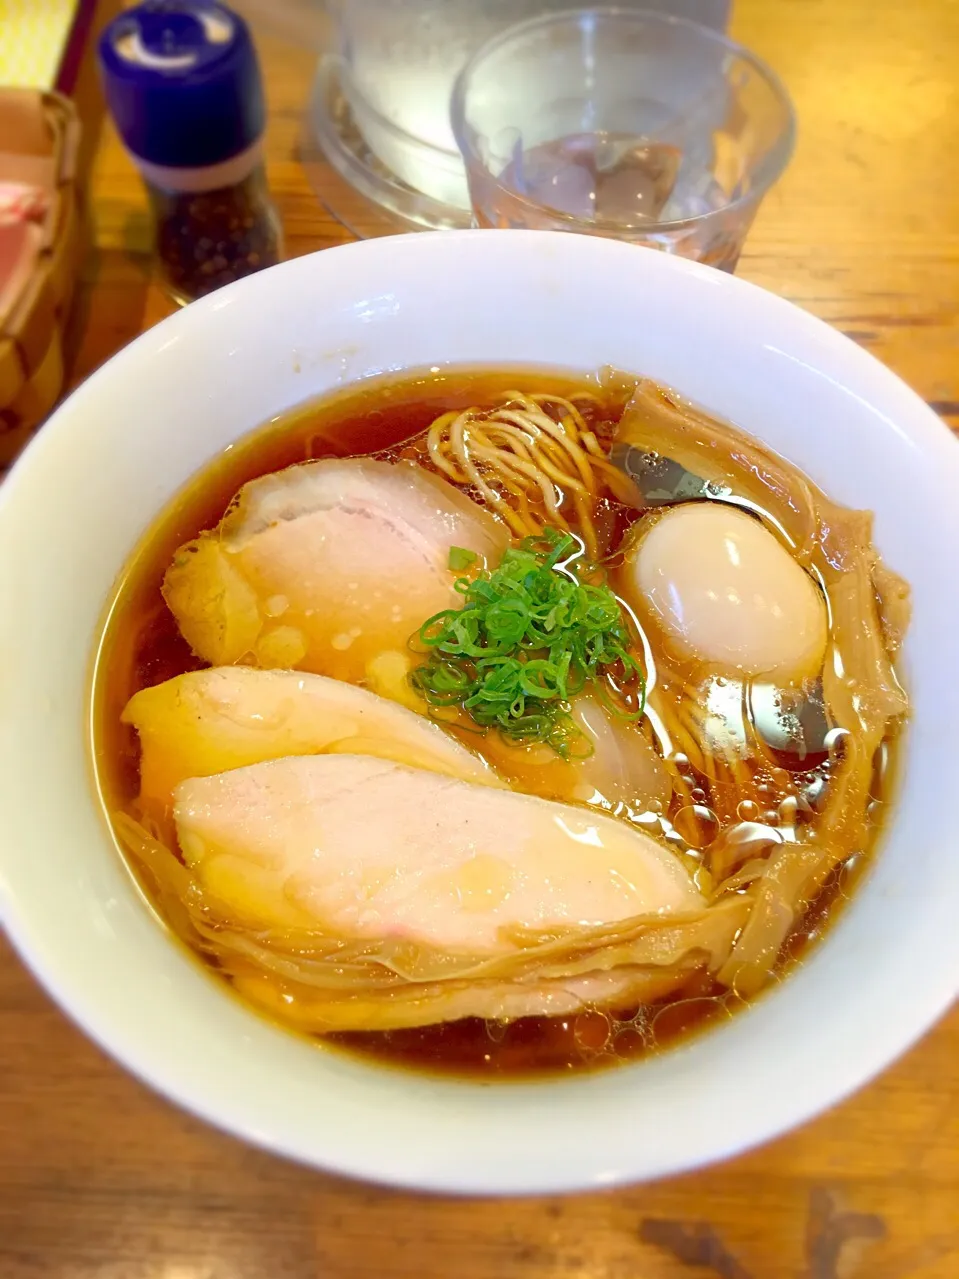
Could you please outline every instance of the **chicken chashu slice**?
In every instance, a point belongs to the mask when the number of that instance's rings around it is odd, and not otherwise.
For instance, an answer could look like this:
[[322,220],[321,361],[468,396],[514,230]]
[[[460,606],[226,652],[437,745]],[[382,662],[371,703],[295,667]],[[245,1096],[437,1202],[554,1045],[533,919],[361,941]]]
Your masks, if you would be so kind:
[[[490,959],[522,955],[518,933],[609,926],[641,916],[700,913],[706,904],[679,860],[667,849],[623,822],[590,810],[487,787],[365,756],[286,757],[179,784],[174,792],[174,814],[181,851],[201,886],[233,926],[262,937],[271,930],[308,931],[364,943],[395,942],[451,957]],[[653,977],[657,996],[670,987],[662,970],[615,971],[578,974],[579,979],[518,984],[500,980],[456,983],[431,995],[429,984],[348,1000],[329,998],[326,1018],[314,1016],[316,1029],[378,1029],[474,1016],[495,1018],[569,1011],[578,1006],[620,1003],[646,991]],[[686,975],[673,970],[671,985]]]
[[[496,770],[516,788],[545,798],[595,804],[608,808],[624,805],[635,813],[649,810],[665,814],[673,788],[666,766],[639,725],[612,716],[595,695],[581,694],[570,704],[570,715],[590,753],[584,757],[564,759],[546,743],[514,744],[499,734],[487,734],[480,746]],[[463,733],[459,740],[468,742],[469,734]]]
[[261,477],[244,485],[218,526],[178,550],[163,582],[163,595],[193,651],[212,665],[229,665],[245,659],[265,668],[296,668],[351,681],[364,680],[370,660],[387,650],[405,650],[410,636],[435,612],[461,604],[448,563],[451,546],[470,550],[495,566],[510,542],[507,528],[444,480],[411,464],[362,459],[322,459]]
[[136,693],[126,705],[121,719],[135,727],[141,743],[140,802],[144,811],[159,818],[170,807],[175,786],[187,778],[202,777],[285,756],[333,753],[375,756],[485,785],[503,786],[493,768],[434,723],[404,707],[357,686],[309,673],[239,667],[214,668],[187,673]]
[[[596,695],[585,691],[573,699],[569,709],[574,725],[580,730],[585,751],[577,757],[563,758],[547,743],[514,743],[493,729],[478,738],[476,727],[464,713],[458,719],[450,709],[440,713],[440,720],[469,749],[474,743],[500,775],[516,789],[548,799],[586,803],[613,810],[622,805],[634,813],[651,810],[663,814],[668,808],[673,786],[669,771],[641,726],[611,715]],[[428,708],[410,684],[409,676],[417,659],[410,653],[390,652],[375,660],[370,669],[371,685],[377,692],[422,714]]]

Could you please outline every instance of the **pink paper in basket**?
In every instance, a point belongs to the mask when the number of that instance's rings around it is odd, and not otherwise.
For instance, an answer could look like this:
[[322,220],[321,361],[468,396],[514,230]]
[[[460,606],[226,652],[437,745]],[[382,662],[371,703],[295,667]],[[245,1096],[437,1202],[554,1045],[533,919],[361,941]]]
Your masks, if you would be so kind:
[[49,196],[41,189],[24,183],[0,182],[0,323],[14,306],[29,277],[42,246],[43,236],[42,225],[49,203]]
[[19,182],[0,181],[0,228],[28,221],[41,222],[47,211],[49,200],[47,193],[35,186]]

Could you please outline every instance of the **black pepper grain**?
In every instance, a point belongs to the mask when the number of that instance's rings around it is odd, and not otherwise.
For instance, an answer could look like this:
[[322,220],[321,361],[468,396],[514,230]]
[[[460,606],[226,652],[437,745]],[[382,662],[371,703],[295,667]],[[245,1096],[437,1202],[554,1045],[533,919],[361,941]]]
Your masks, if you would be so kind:
[[204,192],[166,192],[154,188],[150,191],[156,225],[157,252],[170,290],[181,301],[191,301],[280,260],[282,251],[279,221],[268,191],[262,166],[258,166],[243,180],[231,186]]

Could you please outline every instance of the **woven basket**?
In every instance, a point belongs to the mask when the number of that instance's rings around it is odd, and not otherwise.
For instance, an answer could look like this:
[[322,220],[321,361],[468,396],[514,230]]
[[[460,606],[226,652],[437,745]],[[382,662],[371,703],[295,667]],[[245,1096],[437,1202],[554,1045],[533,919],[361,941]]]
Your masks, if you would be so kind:
[[33,182],[47,193],[48,208],[38,227],[30,271],[13,296],[5,301],[0,316],[0,467],[9,464],[53,407],[63,387],[63,331],[81,259],[80,219],[76,183],[80,125],[73,103],[58,93],[24,89],[0,89],[0,181]]

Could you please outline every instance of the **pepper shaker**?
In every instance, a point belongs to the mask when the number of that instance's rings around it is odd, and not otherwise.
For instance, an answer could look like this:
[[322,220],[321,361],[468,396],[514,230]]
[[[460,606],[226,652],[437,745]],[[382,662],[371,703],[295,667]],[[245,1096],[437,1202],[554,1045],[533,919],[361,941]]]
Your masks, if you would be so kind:
[[100,39],[99,58],[107,103],[125,147],[140,171],[148,191],[155,228],[155,245],[164,284],[181,305],[281,259],[282,241],[279,219],[268,190],[262,156],[265,109],[259,68],[250,32],[244,20],[216,0],[148,0],[110,22]]

